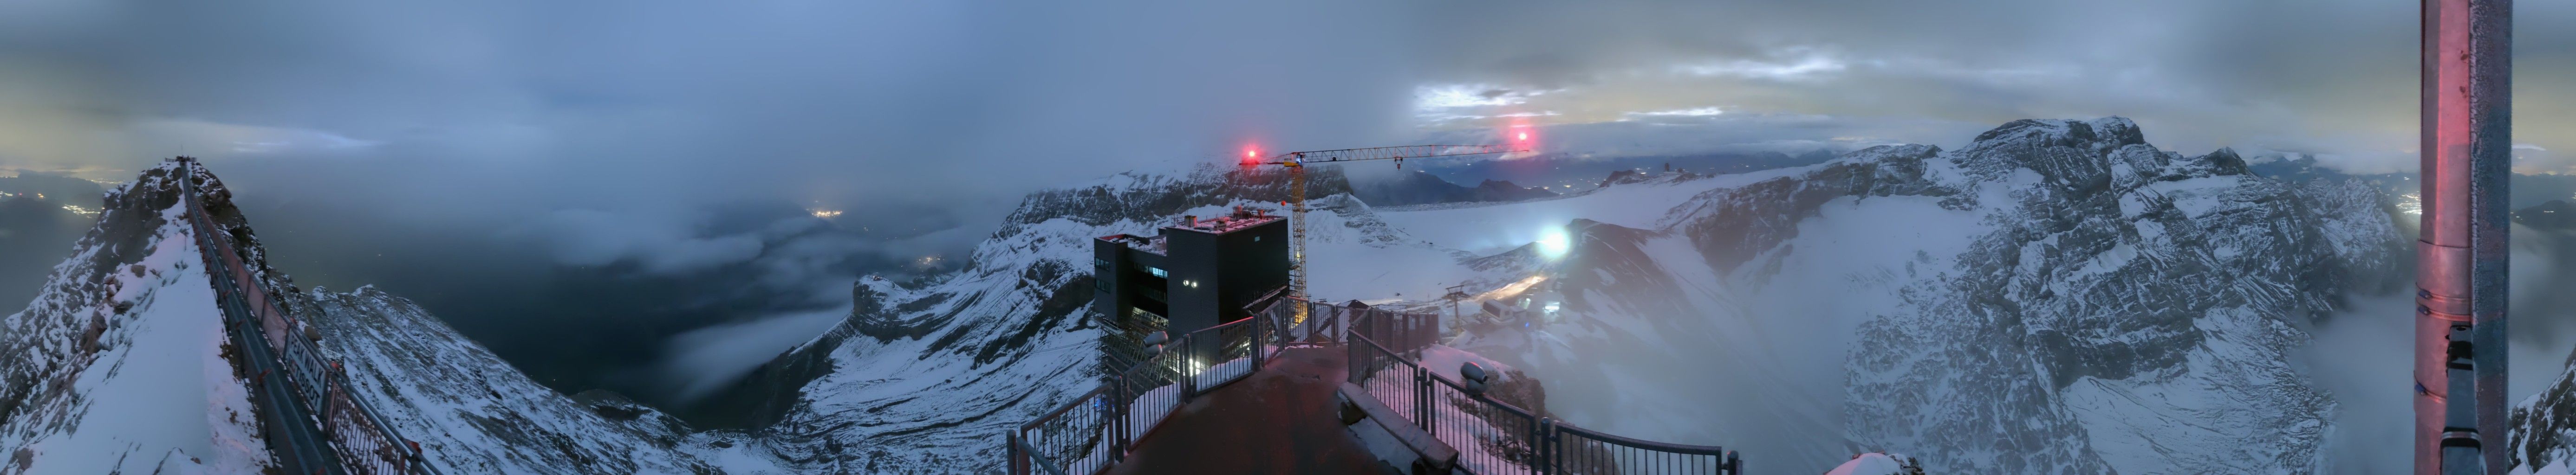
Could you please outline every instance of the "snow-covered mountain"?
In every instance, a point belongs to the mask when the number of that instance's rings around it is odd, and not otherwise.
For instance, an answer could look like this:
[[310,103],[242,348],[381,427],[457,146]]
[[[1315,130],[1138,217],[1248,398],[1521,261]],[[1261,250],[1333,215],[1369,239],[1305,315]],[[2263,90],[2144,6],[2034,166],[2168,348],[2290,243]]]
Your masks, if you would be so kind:
[[[2330,472],[2319,452],[2336,410],[2333,396],[2312,386],[2285,355],[2307,340],[2305,328],[2351,295],[2401,282],[2402,241],[2370,186],[2345,179],[2290,183],[2255,176],[2227,149],[2195,157],[2154,149],[2134,124],[2118,119],[2013,121],[1956,150],[1914,145],[1865,148],[1817,165],[1727,175],[1647,174],[1603,187],[1510,203],[1449,203],[1380,209],[1353,197],[1348,180],[1333,167],[1312,171],[1311,292],[1320,299],[1401,299],[1392,305],[1430,307],[1447,286],[1463,284],[1479,297],[1516,305],[1518,297],[1556,305],[1531,320],[1463,323],[1451,344],[1505,364],[1546,385],[1545,411],[1582,426],[1640,438],[1728,446],[1765,470],[1823,472],[1857,452],[1909,453],[1932,473],[2149,473]],[[1214,165],[1168,172],[1124,172],[1089,184],[1031,193],[958,272],[907,283],[865,278],[855,288],[852,315],[714,397],[740,403],[763,428],[750,432],[698,432],[652,409],[603,393],[566,397],[544,389],[413,304],[372,288],[349,293],[304,290],[267,268],[255,236],[236,210],[221,216],[282,302],[313,319],[333,357],[347,361],[359,391],[450,473],[998,473],[1004,432],[1089,389],[1133,349],[1086,311],[1092,239],[1114,233],[1146,234],[1182,215],[1215,216],[1234,206],[1277,208],[1286,195],[1284,175]],[[0,449],[35,448],[21,459],[94,460],[74,453],[65,421],[98,402],[83,393],[101,359],[159,319],[171,298],[128,297],[203,291],[203,277],[182,264],[155,264],[152,236],[168,233],[152,214],[169,208],[112,197],[108,216],[30,311],[11,316],[0,391]],[[176,448],[200,460],[265,460],[263,453],[218,454],[178,443],[144,447],[157,465]],[[229,209],[219,182],[205,186],[214,205]],[[1568,235],[1563,251],[1535,244],[1548,236]],[[240,385],[210,376],[207,395]],[[193,287],[149,283],[196,274]],[[82,332],[105,327],[95,351]],[[125,188],[154,187],[150,172]]]
[[[176,162],[166,162],[106,195],[106,210],[29,308],[0,323],[0,417],[0,473],[262,473],[272,462],[242,376],[236,372],[218,307],[190,228],[181,219]],[[421,444],[429,463],[444,473],[581,474],[785,473],[741,433],[694,433],[671,417],[608,393],[566,397],[539,385],[408,301],[366,287],[347,294],[298,290],[290,277],[267,266],[264,248],[220,181],[200,168],[193,178],[208,209],[267,287],[281,291],[276,301],[313,325],[329,357],[346,365],[352,386],[406,437]]]
[[[770,405],[762,442],[804,470],[873,473],[997,473],[1004,432],[1097,385],[1105,350],[1117,350],[1085,310],[1091,291],[1091,243],[1096,237],[1120,233],[1145,234],[1181,215],[1215,216],[1235,205],[1270,206],[1287,197],[1285,176],[1275,171],[1202,167],[1170,173],[1127,172],[1094,183],[1031,194],[971,256],[964,269],[931,282],[903,284],[873,277],[860,280],[854,289],[856,305],[851,318],[757,371],[727,397]],[[1310,175],[1310,185],[1325,207],[1347,202],[1348,182],[1336,170],[1320,169]]]
[[2285,183],[2251,175],[2227,149],[2194,158],[2155,150],[2129,120],[2113,118],[2092,121],[2017,121],[1989,131],[1958,151],[1902,145],[1861,150],[1828,163],[1694,195],[1655,220],[1582,227],[1585,242],[1556,270],[1568,309],[1562,323],[1530,332],[1495,332],[1481,348],[1548,380],[1559,411],[1575,421],[1675,439],[1735,445],[1795,469],[1869,450],[1918,454],[1930,471],[1972,473],[2215,473],[2328,471],[2319,452],[2335,403],[2289,364],[2287,354],[2306,342],[2305,328],[2352,294],[2391,289],[2403,247],[2375,192],[2360,182]]
[[[221,183],[208,175],[198,186],[209,211],[229,231],[247,266],[276,293],[276,301],[316,329],[326,356],[345,365],[353,391],[389,420],[399,434],[420,444],[427,462],[444,473],[579,474],[737,474],[784,473],[774,456],[762,451],[741,433],[696,432],[670,416],[610,393],[594,392],[568,397],[539,384],[411,302],[367,286],[348,293],[300,289],[289,275],[270,267],[264,246]],[[111,216],[100,221],[106,227],[116,220]]]
[[318,288],[303,294],[298,302],[322,332],[324,349],[352,368],[352,389],[366,397],[403,434],[422,442],[425,455],[445,473],[669,473],[760,473],[778,470],[767,453],[739,453],[746,435],[717,432],[697,434],[679,420],[606,391],[592,391],[568,398],[533,381],[413,303],[369,286],[345,294]]
[[270,466],[271,457],[251,408],[248,384],[224,355],[230,352],[214,293],[200,260],[192,229],[180,217],[187,209],[178,201],[180,169],[167,162],[106,194],[102,219],[79,241],[74,255],[53,268],[52,278],[27,309],[0,320],[0,473],[255,473]]
[[1353,178],[1351,182],[1353,195],[1376,206],[1397,206],[1423,204],[1498,201],[1515,201],[1556,196],[1557,194],[1543,188],[1523,187],[1509,181],[1485,180],[1473,187],[1454,184],[1427,172],[1415,171],[1377,179]]
[[[1960,150],[1895,145],[1857,151],[1820,165],[1731,175],[1657,175],[1558,198],[1496,205],[1458,204],[1379,210],[1345,196],[1318,200],[1311,256],[1317,297],[1428,300],[1450,284],[1493,290],[1535,275],[1551,277],[1536,295],[1561,299],[1562,311],[1527,328],[1479,326],[1456,343],[1522,368],[1550,385],[1550,410],[1578,424],[1646,438],[1740,447],[1761,466],[1822,471],[1860,451],[1917,453],[1932,471],[1970,473],[2204,473],[2327,470],[2318,451],[2336,404],[2292,367],[2285,354],[2306,342],[2305,328],[2349,294],[2391,288],[2403,248],[2375,190],[2355,182],[2286,183],[2252,175],[2230,150],[2192,157],[2158,150],[2125,118],[2017,122],[1990,131]],[[917,287],[872,280],[860,283],[860,311],[832,334],[790,354],[809,379],[774,433],[801,457],[930,472],[979,469],[1006,429],[1092,385],[1102,333],[1079,312],[1091,236],[1145,232],[1174,216],[1270,202],[1228,172],[1204,169],[1185,174],[1124,174],[1102,183],[1034,194],[962,273]],[[1565,257],[1549,259],[1529,245],[1554,228],[1577,235]],[[839,456],[816,449],[820,440],[841,447]]]

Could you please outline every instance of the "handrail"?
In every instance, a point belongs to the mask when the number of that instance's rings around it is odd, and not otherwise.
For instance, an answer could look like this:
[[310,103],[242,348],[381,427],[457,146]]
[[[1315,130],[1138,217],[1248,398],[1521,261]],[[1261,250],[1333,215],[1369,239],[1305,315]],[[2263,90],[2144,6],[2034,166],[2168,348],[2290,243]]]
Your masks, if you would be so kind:
[[1050,475],[1069,475],[1065,471],[1056,467],[1052,462],[1041,455],[1026,441],[1013,437],[1012,442],[1014,447],[1031,459],[1030,464],[1043,469]]
[[[1135,441],[1153,429],[1181,403],[1208,390],[1232,383],[1266,366],[1271,330],[1266,314],[1257,314],[1178,336],[1165,343],[1163,349],[1139,363],[1112,374],[1099,386],[1058,406],[1007,433],[1006,448],[1009,472],[1016,475],[1036,474],[1041,466],[1048,473],[1087,475],[1108,469],[1127,453]],[[1066,461],[1047,456],[1048,450],[1073,449],[1085,452]],[[1225,357],[1242,350],[1238,345],[1250,347],[1244,355],[1216,361],[1194,362],[1193,357]],[[1211,343],[1213,354],[1199,354],[1195,347]],[[1177,394],[1159,396],[1159,391],[1168,386]],[[1226,368],[1237,359],[1246,360],[1240,368]],[[1200,377],[1213,374],[1216,380],[1201,382]],[[1088,454],[1098,450],[1101,460],[1095,460]],[[1077,412],[1089,408],[1095,413]]]
[[[218,253],[199,256],[208,262],[208,275],[224,285],[214,286],[220,297],[233,301],[226,308],[237,307],[245,314],[245,331],[263,342],[278,365],[291,394],[310,411],[319,408],[314,432],[321,433],[342,466],[331,467],[336,472],[437,474],[414,443],[404,437],[362,397],[351,391],[340,362],[323,359],[321,348],[291,331],[306,325],[276,305],[263,284],[246,273],[246,267],[229,235],[214,223],[193,182],[199,166],[193,159],[182,159],[177,178],[189,223],[199,241],[200,253]],[[340,431],[341,426],[358,429],[355,433]]]
[[1558,422],[1558,431],[1575,433],[1594,440],[1635,448],[1648,449],[1663,452],[1698,455],[1727,455],[1728,451],[1718,446],[1706,446],[1648,441],[1591,430]]
[[[1412,389],[1395,395],[1408,401],[1410,422],[1454,447],[1477,442],[1463,439],[1444,425],[1442,407],[1434,397],[1441,388],[1452,390],[1477,406],[1499,409],[1520,421],[1535,421],[1515,441],[1530,446],[1521,467],[1492,467],[1494,460],[1475,460],[1462,455],[1462,471],[1490,475],[1475,468],[1484,464],[1487,471],[1562,474],[1616,473],[1631,475],[1643,473],[1700,473],[1742,475],[1740,454],[1720,447],[1648,441],[1590,430],[1553,418],[1537,417],[1533,412],[1466,389],[1466,385],[1452,381],[1370,338],[1363,329],[1384,329],[1367,322],[1352,322],[1354,331],[1348,336],[1351,366],[1350,381],[1369,389],[1368,393],[1390,407],[1398,407],[1395,401],[1387,401],[1368,380],[1381,373],[1375,366],[1382,357],[1409,371]],[[1492,417],[1468,413],[1500,432],[1511,432]],[[1598,445],[1583,445],[1586,441],[1621,446],[1633,452],[1618,454]],[[1511,457],[1489,455],[1485,457],[1506,460]],[[1379,315],[1365,312],[1358,319]]]
[[[1047,420],[1062,416],[1081,405],[1078,404],[1066,404],[1021,426],[1022,430],[1032,429],[1042,424]],[[1080,400],[1103,393],[1110,388],[1103,386],[1075,399]]]

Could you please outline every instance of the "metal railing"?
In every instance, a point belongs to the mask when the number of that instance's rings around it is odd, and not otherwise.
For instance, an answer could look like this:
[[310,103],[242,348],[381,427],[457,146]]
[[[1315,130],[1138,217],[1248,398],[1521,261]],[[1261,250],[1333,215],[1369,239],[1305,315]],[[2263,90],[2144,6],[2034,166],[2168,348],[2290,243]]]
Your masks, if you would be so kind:
[[[1247,318],[1172,338],[1160,352],[1011,432],[1006,443],[1011,474],[1095,475],[1114,465],[1166,416],[1186,400],[1260,370],[1275,348],[1298,344],[1342,344],[1349,349],[1350,380],[1405,418],[1403,422],[1424,430],[1459,452],[1458,468],[1473,474],[1639,475],[1644,474],[1742,474],[1739,454],[1717,447],[1645,441],[1593,431],[1502,402],[1420,365],[1419,352],[1439,338],[1438,315],[1366,310],[1283,297]],[[1401,342],[1392,349],[1381,341]]]
[[229,234],[213,223],[193,183],[197,166],[193,160],[183,162],[178,178],[188,220],[198,239],[205,263],[228,318],[258,334],[249,339],[265,342],[295,400],[281,402],[307,408],[320,408],[316,430],[324,436],[338,465],[330,468],[332,473],[390,474],[435,474],[436,470],[423,462],[418,445],[404,438],[362,399],[352,395],[346,382],[345,370],[339,362],[327,360],[312,339],[299,337],[306,326],[275,305],[268,291],[250,274]]
[[1118,410],[1120,386],[1102,385],[1020,428],[1010,436],[1013,473],[1028,473],[1033,466],[1055,474],[1092,474],[1108,467],[1116,455],[1123,455],[1132,424],[1122,420],[1128,411]]
[[1183,339],[1192,353],[1189,357],[1191,380],[1187,387],[1189,395],[1194,397],[1247,376],[1258,369],[1268,355],[1265,326],[1258,315],[1193,332]]
[[[1427,334],[1437,335],[1436,314],[1387,314],[1362,312],[1349,339],[1350,380],[1412,424],[1459,452],[1458,469],[1478,475],[1517,474],[1614,475],[1667,474],[1742,474],[1738,454],[1719,447],[1652,442],[1607,434],[1537,415],[1531,411],[1498,400],[1418,364],[1420,345],[1399,351],[1382,345],[1371,336],[1416,341],[1426,332],[1418,315],[1432,318]],[[1385,315],[1399,315],[1411,322],[1370,322]]]
[[1269,358],[1274,326],[1263,313],[1186,334],[1171,340],[1143,362],[1110,376],[1110,380],[1022,425],[1007,435],[1009,473],[1018,474],[1042,473],[1087,475],[1101,472],[1122,459],[1134,444],[1186,400],[1243,378],[1259,370]]
[[1541,444],[1548,474],[1597,475],[1615,474],[1626,475],[1675,473],[1741,474],[1740,461],[1736,453],[1718,447],[1662,443],[1633,439],[1581,428],[1560,421],[1546,420],[1542,432],[1546,435]]

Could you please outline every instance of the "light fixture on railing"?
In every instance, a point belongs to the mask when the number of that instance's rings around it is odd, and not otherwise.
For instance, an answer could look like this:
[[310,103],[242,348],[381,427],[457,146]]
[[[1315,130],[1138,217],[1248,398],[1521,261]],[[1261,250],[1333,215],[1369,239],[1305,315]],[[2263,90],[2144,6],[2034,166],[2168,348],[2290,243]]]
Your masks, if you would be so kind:
[[1481,396],[1487,389],[1489,374],[1480,366],[1472,362],[1462,362],[1459,372],[1462,378],[1462,389],[1470,396]]

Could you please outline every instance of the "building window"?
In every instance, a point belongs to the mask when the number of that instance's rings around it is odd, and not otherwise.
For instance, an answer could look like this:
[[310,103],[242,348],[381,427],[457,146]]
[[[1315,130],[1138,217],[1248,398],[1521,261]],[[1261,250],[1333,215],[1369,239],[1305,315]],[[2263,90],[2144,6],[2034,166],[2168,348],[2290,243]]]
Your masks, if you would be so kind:
[[1102,292],[1110,291],[1111,282],[1112,276],[1109,271],[1109,263],[1105,259],[1095,258],[1094,261],[1095,271],[1093,276],[1095,280],[1095,289]]
[[1147,269],[1149,273],[1157,277],[1164,278],[1168,278],[1168,273],[1164,270],[1157,267],[1148,267]]

